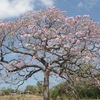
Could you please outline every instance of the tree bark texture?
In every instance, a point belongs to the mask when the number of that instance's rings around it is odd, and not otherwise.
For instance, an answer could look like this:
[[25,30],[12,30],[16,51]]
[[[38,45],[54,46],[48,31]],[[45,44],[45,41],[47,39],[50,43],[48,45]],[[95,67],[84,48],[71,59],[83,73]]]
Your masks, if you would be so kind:
[[49,72],[47,68],[44,74],[44,87],[43,96],[43,100],[50,100],[49,87]]

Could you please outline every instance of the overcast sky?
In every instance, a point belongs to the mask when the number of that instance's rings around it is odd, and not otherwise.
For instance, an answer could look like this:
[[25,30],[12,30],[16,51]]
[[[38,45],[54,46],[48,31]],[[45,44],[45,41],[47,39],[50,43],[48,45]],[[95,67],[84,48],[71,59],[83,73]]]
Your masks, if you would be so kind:
[[33,11],[36,10],[40,10],[45,8],[49,6],[54,6],[60,9],[68,12],[68,16],[72,16],[79,15],[88,14],[90,15],[92,19],[99,21],[100,21],[100,15],[99,11],[100,7],[100,0],[0,0],[0,19],[9,18],[15,17],[19,17],[22,14],[28,11],[33,10]]

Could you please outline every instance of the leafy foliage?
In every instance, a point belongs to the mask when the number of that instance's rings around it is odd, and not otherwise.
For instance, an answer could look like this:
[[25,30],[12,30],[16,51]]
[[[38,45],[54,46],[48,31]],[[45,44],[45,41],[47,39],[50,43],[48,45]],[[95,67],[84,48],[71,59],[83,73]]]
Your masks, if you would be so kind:
[[25,93],[33,94],[37,94],[38,93],[37,88],[36,86],[28,85],[25,90]]

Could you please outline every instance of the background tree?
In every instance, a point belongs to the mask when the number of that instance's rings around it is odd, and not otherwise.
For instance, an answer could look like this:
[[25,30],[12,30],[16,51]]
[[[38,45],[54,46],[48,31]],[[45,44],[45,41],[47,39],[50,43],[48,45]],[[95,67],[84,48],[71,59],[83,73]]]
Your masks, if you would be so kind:
[[[55,8],[49,8],[43,11],[31,12],[26,13],[23,18],[19,19],[15,21],[11,22],[0,23],[0,36],[2,36],[2,39],[0,39],[0,65],[1,74],[2,74],[6,82],[11,80],[10,79],[14,80],[14,83],[12,81],[12,84],[22,84],[26,80],[36,73],[41,72],[44,74],[43,80],[44,78],[44,87],[43,94],[44,100],[50,100],[49,91],[49,81],[50,75],[58,76],[67,80],[72,88],[74,92],[73,92],[76,96],[77,100],[79,99],[77,92],[75,88],[74,83],[75,79],[77,81],[84,77],[85,77],[92,81],[95,85],[100,86],[100,32],[100,25],[94,21],[90,19],[87,15],[72,17],[66,17],[66,15],[61,11]],[[94,67],[84,71],[84,73],[82,73],[84,67],[83,63],[87,63],[93,66],[95,66]],[[7,80],[6,78],[5,73],[7,73]]]
[[38,94],[38,91],[36,86],[28,85],[25,90],[24,92],[26,93],[33,94]]
[[[100,89],[96,86],[92,86],[90,83],[92,82],[88,81],[90,80],[84,79],[85,80],[81,82],[77,82],[76,80],[75,85],[75,86],[81,99],[91,99],[89,98],[94,99],[99,99],[100,97],[99,93],[100,95]],[[51,89],[50,91],[51,97],[53,100],[57,100],[58,96],[60,99],[61,100],[65,100],[69,98],[69,100],[75,97],[75,95],[73,95],[73,90],[69,87],[69,83],[66,81],[67,82],[63,82],[52,88]]]
[[3,89],[2,92],[4,95],[10,95],[10,90],[8,89]]
[[18,93],[13,89],[3,89],[1,90],[4,95],[9,95],[13,93]]
[[87,86],[89,87],[85,86],[77,89],[79,89],[79,92],[80,98],[89,99],[89,98],[94,99],[100,99],[100,89],[94,86]]
[[[66,100],[69,96],[70,98],[70,95],[66,93],[65,82],[63,83],[61,83],[54,87],[50,90],[51,98],[53,100],[58,100],[58,98],[61,100]],[[71,94],[71,99],[73,97]],[[67,84],[66,83],[66,85],[67,85]]]
[[42,83],[38,81],[37,83],[37,87],[39,95],[43,95],[43,84]]

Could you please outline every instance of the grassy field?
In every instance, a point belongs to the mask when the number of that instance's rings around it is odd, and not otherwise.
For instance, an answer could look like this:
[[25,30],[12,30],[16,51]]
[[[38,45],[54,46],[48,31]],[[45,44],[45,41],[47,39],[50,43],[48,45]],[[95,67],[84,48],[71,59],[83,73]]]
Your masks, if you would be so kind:
[[16,95],[18,96],[14,95],[12,96],[0,96],[0,100],[43,100],[41,96],[28,95]]
[[[43,100],[42,96],[29,95],[15,95],[11,96],[0,96],[0,100]],[[80,99],[83,100],[100,100],[100,99]],[[69,99],[72,100],[76,100],[74,99]],[[60,100],[59,98],[58,100]],[[67,100],[68,100],[68,99],[67,98]]]

